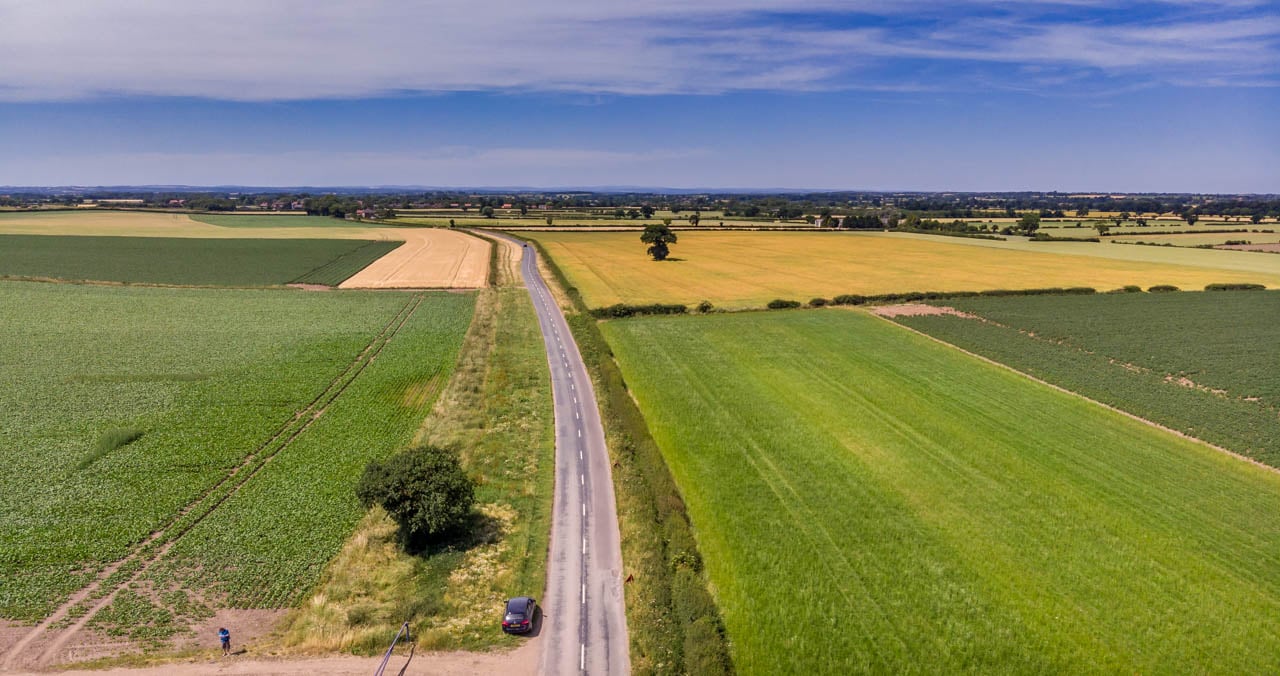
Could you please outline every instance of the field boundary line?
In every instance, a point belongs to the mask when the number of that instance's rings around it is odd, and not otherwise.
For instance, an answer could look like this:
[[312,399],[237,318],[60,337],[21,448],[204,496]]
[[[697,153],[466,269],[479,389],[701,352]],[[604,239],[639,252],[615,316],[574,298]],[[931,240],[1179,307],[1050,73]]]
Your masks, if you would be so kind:
[[988,357],[973,352],[909,326],[897,322],[873,312],[863,310],[866,314],[953,349],[984,362],[988,363],[1060,392],[1071,395],[1149,426],[1169,433],[1180,438],[1201,444],[1211,449],[1279,475],[1280,469],[1226,448],[1187,434],[1154,421],[1137,415],[1050,382]]
[[[383,349],[416,312],[426,296],[416,292],[375,335],[348,365],[305,406],[297,411],[266,440],[247,455],[244,460],[180,510],[174,517],[143,540],[123,557],[100,572],[95,579],[72,595],[7,651],[0,669],[11,670],[20,655],[55,624],[66,618],[75,607],[108,588],[84,614],[57,635],[38,657],[36,667],[46,667],[65,644],[114,599],[118,592],[146,572],[170,550],[174,544],[234,495],[319,418],[377,357]],[[132,564],[137,566],[122,579],[113,581],[113,577]],[[184,522],[185,516],[201,510],[191,521]],[[219,496],[212,498],[230,483],[234,484]],[[278,447],[264,454],[278,442]]]

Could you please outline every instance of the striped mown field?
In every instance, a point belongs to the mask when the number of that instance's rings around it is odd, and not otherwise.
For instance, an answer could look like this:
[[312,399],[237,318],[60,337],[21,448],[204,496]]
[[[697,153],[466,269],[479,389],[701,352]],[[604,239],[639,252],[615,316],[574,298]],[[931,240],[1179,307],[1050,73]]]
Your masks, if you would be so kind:
[[1041,385],[861,312],[838,309],[612,321],[602,325],[626,377],[682,490],[731,640],[736,669],[743,674],[875,672],[1265,672],[1280,669],[1280,521],[1280,475]]

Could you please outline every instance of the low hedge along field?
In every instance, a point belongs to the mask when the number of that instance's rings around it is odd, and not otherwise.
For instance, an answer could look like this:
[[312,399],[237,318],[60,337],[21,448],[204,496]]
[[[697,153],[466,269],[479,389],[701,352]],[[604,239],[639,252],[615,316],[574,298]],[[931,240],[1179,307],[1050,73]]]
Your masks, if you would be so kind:
[[856,310],[640,318],[606,322],[601,326],[683,494],[728,633],[735,669],[744,674],[874,672],[1261,672],[1280,667],[1280,637],[1273,628],[1280,605],[1280,521],[1280,475],[1059,392]]
[[990,321],[980,321],[953,316],[900,316],[893,320],[1105,403],[1280,468],[1280,370],[1280,291],[1231,291],[1106,295],[1066,297],[970,298],[947,300],[945,304]]

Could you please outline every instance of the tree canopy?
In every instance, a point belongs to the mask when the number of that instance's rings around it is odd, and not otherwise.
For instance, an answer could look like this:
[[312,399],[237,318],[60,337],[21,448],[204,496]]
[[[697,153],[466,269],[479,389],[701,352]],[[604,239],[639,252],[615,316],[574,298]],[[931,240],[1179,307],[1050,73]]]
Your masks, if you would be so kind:
[[416,550],[436,539],[459,529],[466,521],[474,503],[474,482],[465,474],[453,452],[433,446],[422,446],[402,451],[383,462],[373,461],[368,465],[356,489],[357,496],[366,507],[381,505],[398,525],[398,538],[402,547],[410,551]]
[[665,224],[651,224],[646,226],[645,230],[641,236],[641,241],[650,245],[647,250],[648,254],[652,256],[655,261],[665,260],[669,254],[669,245],[677,242],[677,235]]

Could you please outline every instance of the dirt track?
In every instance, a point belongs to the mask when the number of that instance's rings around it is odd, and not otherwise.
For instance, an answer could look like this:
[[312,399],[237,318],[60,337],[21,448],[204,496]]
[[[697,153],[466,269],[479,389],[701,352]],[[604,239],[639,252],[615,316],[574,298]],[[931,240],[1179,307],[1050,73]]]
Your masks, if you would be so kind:
[[[56,674],[74,676],[177,676],[218,675],[235,676],[254,675],[306,676],[313,675],[353,675],[366,676],[375,672],[382,658],[346,656],[293,659],[257,658],[241,654],[228,657],[215,656],[148,667],[61,671]],[[470,653],[464,652],[418,653],[409,664],[406,674],[425,675],[462,675],[502,673],[511,676],[528,676],[536,671],[539,647],[538,640],[534,639],[516,650],[504,653]],[[405,665],[406,655],[395,655],[388,664],[387,674],[395,674]],[[48,672],[13,672],[31,674]]]
[[403,239],[405,244],[379,259],[341,284],[339,288],[479,288],[487,285],[490,244],[484,240],[460,232],[442,229],[379,229],[370,233],[376,233],[379,239]]
[[1275,253],[1280,253],[1280,243],[1259,243],[1255,244],[1235,245],[1220,245],[1214,248],[1229,250],[1250,251],[1255,251]]

